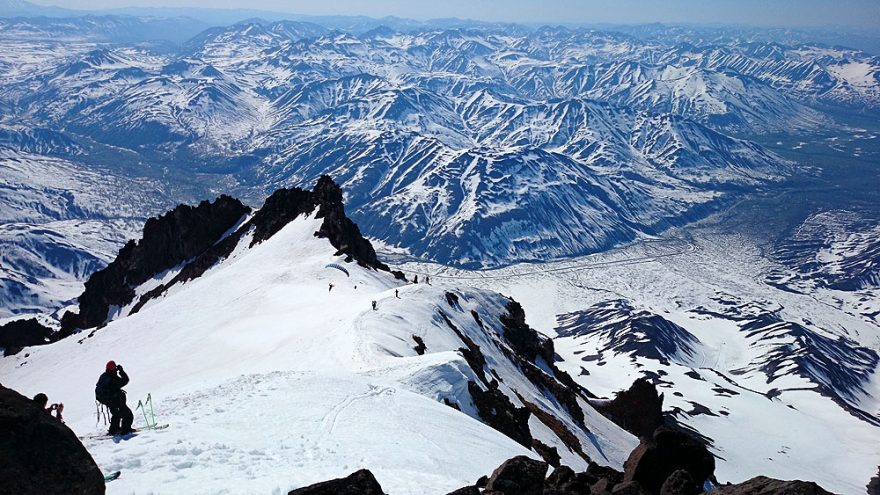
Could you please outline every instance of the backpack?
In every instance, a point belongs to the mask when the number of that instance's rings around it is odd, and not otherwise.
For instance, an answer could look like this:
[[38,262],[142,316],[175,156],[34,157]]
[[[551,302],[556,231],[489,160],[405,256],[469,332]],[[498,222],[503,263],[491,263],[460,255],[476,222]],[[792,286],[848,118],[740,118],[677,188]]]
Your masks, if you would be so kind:
[[112,376],[106,373],[101,375],[95,387],[95,397],[98,402],[107,405],[114,400],[115,396],[117,395],[112,386]]

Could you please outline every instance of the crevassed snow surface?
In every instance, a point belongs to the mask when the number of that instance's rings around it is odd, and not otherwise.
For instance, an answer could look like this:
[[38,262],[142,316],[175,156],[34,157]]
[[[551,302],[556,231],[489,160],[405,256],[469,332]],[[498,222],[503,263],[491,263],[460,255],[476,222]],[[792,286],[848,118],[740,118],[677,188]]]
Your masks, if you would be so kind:
[[[361,467],[371,468],[388,494],[445,492],[473,482],[513,455],[537,455],[468,415],[467,378],[472,373],[456,349],[462,345],[436,318],[438,307],[446,304],[441,288],[398,284],[390,275],[347,265],[351,278],[325,264],[341,261],[326,241],[312,237],[320,222],[297,219],[268,240],[251,249],[240,249],[207,273],[133,315],[113,321],[103,329],[80,335],[0,361],[4,384],[30,396],[43,391],[54,401],[64,401],[66,418],[104,471],[123,470],[122,478],[108,485],[109,493],[284,493],[295,487],[345,475]],[[128,403],[132,407],[151,393],[158,422],[171,424],[167,430],[147,431],[124,441],[88,438],[106,427],[95,424],[94,385],[109,358],[123,364],[131,377]],[[591,436],[583,448],[594,460],[620,468],[637,440],[585,406]],[[501,295],[481,290],[459,292],[462,306],[482,313],[487,325],[507,303]],[[486,342],[480,348],[505,378],[505,386],[515,387],[534,401],[540,400],[503,360]],[[447,309],[451,321],[474,338],[480,333],[470,312]],[[428,353],[418,357],[410,335],[422,335]],[[462,412],[442,404],[442,398],[463,403]],[[136,428],[145,425],[141,411],[136,411]],[[577,467],[575,456],[560,449],[569,462]],[[378,300],[379,311],[370,310],[370,301]]]

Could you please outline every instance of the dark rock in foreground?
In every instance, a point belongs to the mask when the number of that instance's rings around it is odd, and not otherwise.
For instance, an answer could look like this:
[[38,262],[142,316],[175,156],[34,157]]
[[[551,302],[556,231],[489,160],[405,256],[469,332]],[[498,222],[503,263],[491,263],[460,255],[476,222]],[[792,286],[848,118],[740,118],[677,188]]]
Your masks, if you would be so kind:
[[548,467],[547,463],[522,456],[518,456],[506,461],[493,472],[489,479],[484,493],[495,495],[541,495]]
[[713,491],[712,494],[723,495],[832,495],[831,493],[823,489],[814,482],[796,481],[785,481],[773,479],[762,476],[758,476],[740,484],[722,486]]
[[102,473],[74,433],[65,425],[42,410],[36,403],[12,390],[0,386],[0,492],[19,495],[41,495],[46,494],[89,495],[102,494],[106,491]]
[[53,335],[53,331],[39,323],[35,318],[15,320],[4,325],[0,325],[0,345],[4,356],[8,356],[13,355],[21,351],[24,347],[43,344],[51,341]]
[[593,404],[595,408],[614,423],[640,438],[645,437],[650,437],[657,428],[663,424],[663,415],[662,411],[663,395],[658,393],[656,386],[644,378],[638,378],[628,390],[619,392],[613,401],[600,405]]
[[693,487],[699,491],[705,480],[714,478],[715,458],[704,445],[685,433],[660,426],[654,433],[653,438],[643,438],[639,446],[634,449],[625,463],[624,481],[637,481],[647,490],[652,493],[659,493],[665,481],[678,470],[684,470],[689,474],[694,482]]
[[347,477],[323,482],[290,491],[288,495],[383,495],[384,493],[378,482],[370,471],[365,469],[362,469],[352,474]]

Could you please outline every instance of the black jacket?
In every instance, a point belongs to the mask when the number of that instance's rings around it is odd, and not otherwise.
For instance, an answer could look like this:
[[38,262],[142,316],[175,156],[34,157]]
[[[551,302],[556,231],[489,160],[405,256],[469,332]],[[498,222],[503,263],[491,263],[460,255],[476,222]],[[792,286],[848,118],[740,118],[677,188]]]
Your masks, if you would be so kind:
[[96,397],[100,402],[107,403],[112,401],[116,401],[120,399],[124,400],[125,394],[122,388],[129,383],[129,377],[122,369],[117,372],[115,371],[105,371],[100,377],[96,385]]

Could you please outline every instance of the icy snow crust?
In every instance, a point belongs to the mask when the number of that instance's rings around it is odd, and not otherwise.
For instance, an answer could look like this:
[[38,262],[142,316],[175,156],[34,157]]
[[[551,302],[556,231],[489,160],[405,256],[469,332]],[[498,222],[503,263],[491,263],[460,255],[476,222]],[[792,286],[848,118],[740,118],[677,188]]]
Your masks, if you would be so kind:
[[[467,390],[467,381],[476,379],[457,349],[464,345],[438,315],[441,310],[464,333],[477,342],[491,367],[499,373],[505,394],[513,389],[556,414],[577,434],[586,453],[597,462],[619,468],[637,441],[583,403],[590,434],[576,428],[557,404],[542,395],[501,352],[491,335],[503,332],[497,317],[505,312],[506,298],[481,289],[458,291],[459,309],[447,304],[443,288],[400,284],[388,274],[346,265],[352,277],[324,266],[331,262],[342,263],[326,240],[312,237],[321,221],[299,218],[255,248],[239,249],[208,272],[134,314],[114,321],[89,336],[88,332],[0,361],[3,383],[29,396],[41,392],[65,404],[65,416],[104,471],[122,470],[123,476],[108,486],[109,493],[156,492],[171,493],[285,493],[292,488],[347,474],[360,467],[371,468],[389,494],[444,493],[473,482],[513,455],[537,455],[478,421]],[[122,441],[87,438],[106,427],[95,427],[94,385],[109,358],[123,364],[133,379],[127,388],[131,408],[151,392],[158,422],[172,426]],[[533,436],[559,449],[565,463],[584,469],[584,461],[568,450],[549,429],[532,421]],[[418,357],[412,335],[423,337],[428,353]],[[469,310],[477,310],[487,330],[480,329]],[[136,426],[143,427],[141,411],[136,411]],[[444,399],[461,407],[461,413],[443,403]],[[378,312],[370,310],[370,301],[378,300]]]

